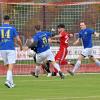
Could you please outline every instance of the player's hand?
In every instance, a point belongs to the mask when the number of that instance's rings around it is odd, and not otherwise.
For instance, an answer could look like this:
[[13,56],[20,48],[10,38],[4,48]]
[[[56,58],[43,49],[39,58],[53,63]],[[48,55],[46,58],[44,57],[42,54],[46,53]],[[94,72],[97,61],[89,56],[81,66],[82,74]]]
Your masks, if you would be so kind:
[[73,34],[70,34],[70,37],[73,37]]
[[52,39],[50,37],[48,40],[49,43],[52,43]]
[[53,28],[50,30],[53,32],[57,31]]
[[26,46],[24,46],[22,50],[25,51],[27,51],[29,48]]

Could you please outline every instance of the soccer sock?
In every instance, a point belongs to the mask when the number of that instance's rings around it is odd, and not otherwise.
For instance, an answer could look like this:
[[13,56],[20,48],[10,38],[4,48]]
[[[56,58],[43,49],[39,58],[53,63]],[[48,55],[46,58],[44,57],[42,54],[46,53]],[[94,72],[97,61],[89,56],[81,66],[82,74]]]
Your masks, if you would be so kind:
[[98,60],[95,61],[95,62],[97,66],[100,66],[100,61]]
[[12,72],[13,71],[9,70],[8,69],[7,74],[6,80],[9,81],[13,84],[13,81]]
[[36,66],[35,70],[35,74],[37,77],[40,73],[40,66]]
[[54,67],[59,71],[61,71],[60,68],[59,64],[55,63],[54,62]]
[[78,60],[75,65],[72,71],[74,74],[79,67],[80,67],[81,63],[81,62],[82,61]]
[[50,73],[50,63],[48,61],[45,65],[45,70],[48,72],[46,73]]

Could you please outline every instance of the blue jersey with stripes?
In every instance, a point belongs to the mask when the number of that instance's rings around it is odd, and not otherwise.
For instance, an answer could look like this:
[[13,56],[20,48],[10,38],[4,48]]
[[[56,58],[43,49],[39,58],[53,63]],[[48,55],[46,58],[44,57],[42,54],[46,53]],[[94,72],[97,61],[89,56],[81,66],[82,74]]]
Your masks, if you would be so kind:
[[16,30],[17,29],[12,26],[8,24],[2,24],[4,25],[0,26],[0,50],[15,50],[14,41],[14,39],[17,35],[18,37],[18,34]]
[[92,35],[95,31],[93,29],[87,28],[86,29],[82,29],[79,33],[79,38],[81,38],[83,43],[84,48],[91,48],[92,46]]
[[47,31],[40,31],[36,33],[33,37],[34,42],[37,42],[36,49],[37,51],[35,52],[39,53],[44,52],[49,49],[50,49],[50,46],[48,42],[49,37],[53,36],[52,35],[52,33]]

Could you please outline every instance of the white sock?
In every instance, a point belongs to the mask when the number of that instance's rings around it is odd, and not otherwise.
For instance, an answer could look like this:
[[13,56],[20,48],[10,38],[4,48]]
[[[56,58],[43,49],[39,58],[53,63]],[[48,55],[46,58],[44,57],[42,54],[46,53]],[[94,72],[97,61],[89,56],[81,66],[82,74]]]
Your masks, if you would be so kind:
[[59,71],[61,71],[60,68],[59,64],[55,63],[54,62],[54,67]]
[[95,60],[97,61],[95,62],[97,66],[100,66],[100,61],[99,60]]
[[40,66],[36,66],[35,70],[35,74],[37,77],[40,73]]
[[13,80],[12,71],[8,70],[7,73],[6,80],[11,82],[13,85]]
[[79,67],[80,67],[81,63],[81,62],[82,61],[78,60],[75,65],[72,71],[74,74]]

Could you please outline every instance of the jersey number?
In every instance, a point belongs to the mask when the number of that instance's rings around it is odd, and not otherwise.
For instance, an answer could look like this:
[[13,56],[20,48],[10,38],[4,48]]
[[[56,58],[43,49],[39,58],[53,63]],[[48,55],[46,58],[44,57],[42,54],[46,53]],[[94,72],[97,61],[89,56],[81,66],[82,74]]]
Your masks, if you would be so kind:
[[8,29],[5,33],[3,28],[1,31],[1,36],[2,40],[4,38],[10,38],[10,30]]
[[42,38],[44,46],[45,45],[48,43],[48,42],[45,36],[43,37]]
[[69,37],[68,36],[64,37],[66,38],[65,43],[68,43]]

